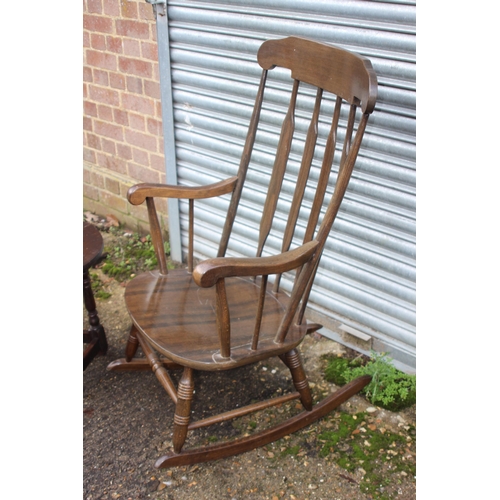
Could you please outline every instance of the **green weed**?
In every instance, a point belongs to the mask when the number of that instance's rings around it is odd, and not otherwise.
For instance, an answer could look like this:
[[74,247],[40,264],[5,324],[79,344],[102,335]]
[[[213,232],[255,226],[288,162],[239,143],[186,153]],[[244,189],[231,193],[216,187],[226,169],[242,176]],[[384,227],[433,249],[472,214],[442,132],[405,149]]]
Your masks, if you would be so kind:
[[[121,238],[120,243],[110,248],[106,248],[107,253],[107,257],[102,267],[103,273],[114,278],[118,281],[122,282],[128,280],[139,272],[151,270],[156,268],[158,264],[150,234],[143,238],[136,233],[126,237]],[[164,249],[167,256],[170,254],[170,248],[167,241]]]
[[391,364],[391,358],[384,354],[372,352],[372,359],[364,364],[360,364],[360,359],[350,360],[343,358],[334,358],[330,359],[325,370],[325,379],[338,385],[343,385],[362,375],[370,375],[373,379],[363,390],[368,400],[373,404],[392,411],[398,411],[416,403],[416,376],[403,373]]
[[346,382],[348,382],[362,375],[370,375],[373,379],[363,390],[368,400],[372,403],[392,411],[397,411],[415,404],[416,400],[416,376],[403,373],[391,364],[391,358],[384,354],[372,352],[372,359],[362,366],[347,369],[345,373]]
[[[391,483],[391,475],[402,472],[414,476],[416,472],[414,462],[406,460],[404,456],[406,452],[405,448],[408,444],[404,436],[387,431],[383,432],[374,426],[365,425],[366,413],[359,413],[352,415],[341,413],[336,430],[323,432],[318,436],[318,440],[323,444],[319,455],[323,457],[332,455],[333,459],[339,466],[352,473],[361,468],[364,472],[363,478],[360,484],[361,491],[370,494],[373,498],[384,499],[388,498],[383,492],[385,487]],[[390,472],[384,471],[382,466],[384,462],[391,464]]]

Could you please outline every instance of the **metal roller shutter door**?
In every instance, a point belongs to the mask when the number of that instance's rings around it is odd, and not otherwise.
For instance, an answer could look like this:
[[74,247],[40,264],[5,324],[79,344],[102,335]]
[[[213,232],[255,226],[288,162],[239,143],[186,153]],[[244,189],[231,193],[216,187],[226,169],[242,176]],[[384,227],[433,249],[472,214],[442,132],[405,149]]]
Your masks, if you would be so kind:
[[[409,369],[415,366],[415,204],[415,79],[415,4],[406,2],[358,2],[307,0],[270,1],[266,0],[229,0],[216,2],[204,0],[191,2],[169,1],[167,6],[177,170],[178,182],[189,186],[218,181],[236,173],[260,75],[255,53],[265,39],[295,35],[335,44],[366,56],[371,60],[379,79],[379,97],[351,183],[324,254],[310,301],[310,308],[324,318],[331,319],[326,335],[348,344],[356,339],[349,334],[352,329],[370,337],[371,344],[358,344],[389,353]],[[239,214],[243,219],[235,228],[235,236],[230,239],[228,255],[251,255],[255,250],[257,216],[252,206],[263,196],[263,184],[273,166],[269,147],[277,142],[281,122],[276,112],[280,107],[280,92],[283,84],[278,73],[263,112],[265,130],[258,135],[253,159],[254,169],[249,172]],[[196,202],[195,217],[195,253],[198,258],[214,257],[228,202],[227,198]],[[187,248],[187,203],[179,202],[182,247]],[[296,124],[299,137],[293,147],[300,151],[300,107]],[[287,193],[278,207],[284,215],[287,211]],[[297,167],[292,151],[290,171]],[[268,245],[273,252],[272,234]],[[279,222],[273,230],[280,232]],[[337,328],[341,323],[349,328]]]

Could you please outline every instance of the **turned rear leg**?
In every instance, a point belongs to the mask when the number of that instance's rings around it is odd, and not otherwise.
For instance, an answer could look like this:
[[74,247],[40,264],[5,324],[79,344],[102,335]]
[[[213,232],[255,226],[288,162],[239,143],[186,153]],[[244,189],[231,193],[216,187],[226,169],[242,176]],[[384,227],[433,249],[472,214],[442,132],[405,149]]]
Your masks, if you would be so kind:
[[302,363],[299,352],[295,349],[291,350],[280,357],[290,370],[295,388],[299,392],[301,401],[305,409],[309,411],[312,409],[312,397],[308,381]]
[[173,444],[175,453],[180,453],[186,439],[190,417],[191,405],[194,387],[193,378],[193,371],[191,368],[185,367],[178,386],[177,395],[177,401],[174,419]]
[[136,353],[139,343],[136,334],[137,330],[134,324],[132,324],[129,335],[125,351],[126,362],[130,362],[132,360]]

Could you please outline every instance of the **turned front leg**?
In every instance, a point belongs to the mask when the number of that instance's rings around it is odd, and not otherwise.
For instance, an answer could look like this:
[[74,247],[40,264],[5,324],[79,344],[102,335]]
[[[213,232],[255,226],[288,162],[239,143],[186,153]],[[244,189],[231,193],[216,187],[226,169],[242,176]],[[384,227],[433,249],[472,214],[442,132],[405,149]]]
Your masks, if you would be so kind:
[[175,453],[180,453],[181,450],[187,436],[188,426],[190,418],[191,404],[194,389],[193,376],[193,371],[191,368],[185,367],[180,381],[178,386],[177,395],[177,401],[174,419],[173,444]]
[[130,362],[132,360],[136,353],[139,344],[138,339],[136,334],[137,330],[134,324],[132,324],[129,335],[125,351],[126,362]]
[[303,368],[299,353],[295,348],[283,355],[281,358],[289,368],[292,375],[293,382],[296,389],[300,394],[301,401],[305,409],[310,411],[312,408],[312,397],[307,377]]

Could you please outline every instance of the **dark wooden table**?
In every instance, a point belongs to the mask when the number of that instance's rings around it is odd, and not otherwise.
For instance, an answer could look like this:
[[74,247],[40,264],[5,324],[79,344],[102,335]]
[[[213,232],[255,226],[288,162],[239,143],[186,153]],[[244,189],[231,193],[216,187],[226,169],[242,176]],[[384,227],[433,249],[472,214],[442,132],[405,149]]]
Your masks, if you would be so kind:
[[108,348],[107,341],[104,329],[100,323],[92,290],[89,269],[97,263],[102,256],[103,248],[103,240],[98,228],[87,222],[83,222],[83,293],[85,306],[89,317],[89,329],[83,331],[83,340],[84,344],[88,344],[85,349],[83,355],[83,369],[85,370],[88,365],[95,356],[100,353],[105,354]]

